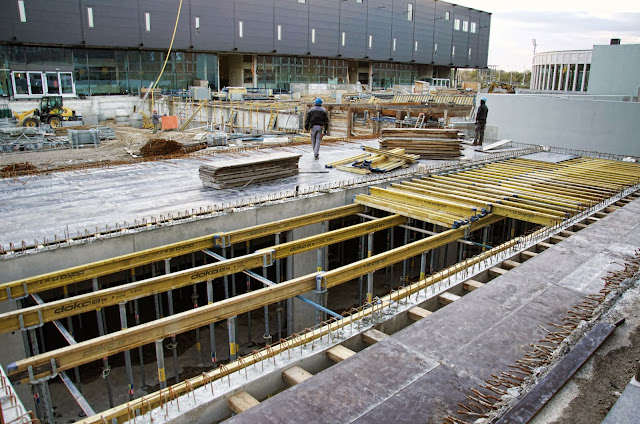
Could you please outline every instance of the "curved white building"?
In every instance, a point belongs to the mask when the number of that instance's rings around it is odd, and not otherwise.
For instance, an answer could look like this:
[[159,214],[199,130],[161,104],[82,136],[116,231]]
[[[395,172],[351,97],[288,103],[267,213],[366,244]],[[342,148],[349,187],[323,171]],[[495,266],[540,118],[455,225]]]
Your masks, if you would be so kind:
[[570,50],[566,51],[543,52],[535,54],[533,58],[531,83],[530,88],[536,90],[555,91],[578,92],[587,92],[589,74],[591,66],[592,54],[592,50]]

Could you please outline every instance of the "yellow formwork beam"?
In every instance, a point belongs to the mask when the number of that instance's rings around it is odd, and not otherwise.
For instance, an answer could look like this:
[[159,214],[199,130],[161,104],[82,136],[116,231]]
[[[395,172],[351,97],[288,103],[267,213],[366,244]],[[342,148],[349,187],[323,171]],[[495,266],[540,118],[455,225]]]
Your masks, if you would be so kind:
[[[502,217],[488,216],[469,225],[468,229],[464,227],[452,230],[393,249],[326,273],[314,273],[217,302],[147,323],[125,329],[103,336],[21,360],[7,366],[7,374],[12,382],[29,383],[28,369],[32,368],[34,378],[38,379],[50,376],[55,372],[61,372],[86,363],[103,358],[177,334],[188,331],[277,302],[308,292],[316,287],[316,277],[321,275],[328,288],[348,281],[360,272],[365,274],[420,254],[426,250],[442,246],[455,241],[464,235],[466,231],[474,231],[497,222]],[[51,368],[54,361],[56,369]]]
[[370,195],[357,195],[354,201],[362,205],[396,214],[400,214],[410,218],[449,228],[453,227],[455,222],[463,218],[459,216],[450,215],[434,209],[428,209],[377,198]]
[[218,233],[141,251],[87,264],[0,284],[0,301],[16,298],[21,298],[31,294],[66,286],[75,283],[133,268],[181,255],[211,248],[229,238],[233,242],[239,242],[273,234],[291,229],[324,221],[352,215],[363,212],[365,207],[355,204],[345,206],[260,225],[226,233]]

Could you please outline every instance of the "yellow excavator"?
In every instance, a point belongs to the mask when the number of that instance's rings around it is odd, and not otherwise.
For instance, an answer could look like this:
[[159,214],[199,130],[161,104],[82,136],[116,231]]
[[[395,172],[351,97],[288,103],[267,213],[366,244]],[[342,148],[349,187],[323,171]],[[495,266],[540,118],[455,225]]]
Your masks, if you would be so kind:
[[62,126],[62,121],[78,121],[82,117],[77,116],[75,111],[67,107],[63,107],[63,101],[61,96],[45,96],[40,101],[39,108],[30,110],[23,112],[15,112],[13,113],[17,120],[19,126],[32,127],[37,127],[42,123],[47,123],[53,128],[58,128]]
[[511,94],[515,94],[515,89],[513,85],[505,83],[499,82],[495,82],[495,81],[490,84],[488,91],[488,93],[492,93],[498,88],[499,88],[506,91],[497,91],[497,93],[503,93],[505,92]]

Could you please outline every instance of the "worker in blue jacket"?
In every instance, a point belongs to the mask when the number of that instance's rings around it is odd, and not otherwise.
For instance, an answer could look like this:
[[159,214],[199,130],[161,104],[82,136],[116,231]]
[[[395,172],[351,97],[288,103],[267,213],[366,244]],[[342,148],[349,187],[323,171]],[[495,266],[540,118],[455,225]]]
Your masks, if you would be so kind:
[[327,110],[322,107],[323,102],[321,98],[316,98],[314,106],[309,109],[305,122],[305,130],[311,132],[311,140],[315,159],[319,159],[319,153],[320,145],[323,135],[326,135],[329,127],[329,116]]

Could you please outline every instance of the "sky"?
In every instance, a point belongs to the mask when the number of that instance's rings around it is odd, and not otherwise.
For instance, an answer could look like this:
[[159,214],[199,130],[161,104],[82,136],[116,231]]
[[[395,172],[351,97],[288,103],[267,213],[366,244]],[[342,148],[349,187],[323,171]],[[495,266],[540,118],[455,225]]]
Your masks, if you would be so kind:
[[488,65],[497,65],[499,69],[516,71],[531,70],[533,51],[532,39],[536,40],[537,45],[536,52],[564,50],[590,50],[597,44],[609,44],[611,38],[620,38],[622,44],[640,44],[640,2],[636,0],[596,0],[536,0],[532,1],[508,0],[447,0],[452,3],[492,13]]

